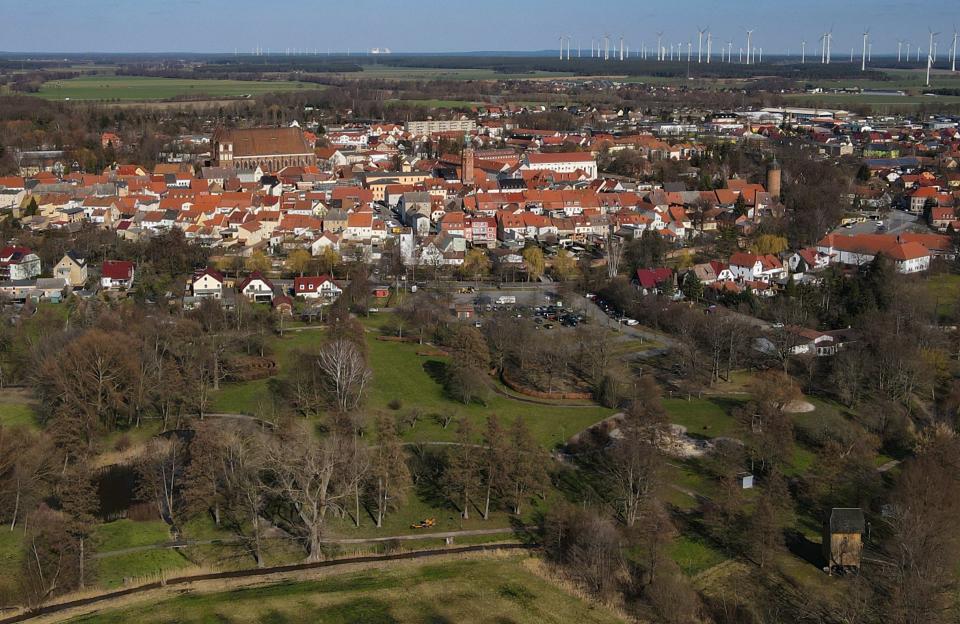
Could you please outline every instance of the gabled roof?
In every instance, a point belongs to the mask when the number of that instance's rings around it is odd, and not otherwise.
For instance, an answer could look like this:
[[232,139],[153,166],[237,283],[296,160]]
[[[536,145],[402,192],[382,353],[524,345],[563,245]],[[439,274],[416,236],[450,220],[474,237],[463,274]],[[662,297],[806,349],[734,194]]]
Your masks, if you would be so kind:
[[274,290],[274,286],[271,281],[266,278],[258,271],[254,271],[240,282],[237,287],[242,292],[251,282],[259,280],[268,286],[270,290]]
[[134,264],[129,261],[125,261],[105,260],[102,265],[101,271],[102,277],[117,280],[128,280],[132,279],[134,271]]
[[636,274],[638,282],[642,288],[649,289],[654,288],[671,279],[673,275],[673,271],[668,268],[657,268],[655,269],[637,269]]
[[865,528],[865,521],[862,509],[858,508],[834,508],[831,512],[829,522],[829,529],[831,533],[862,533]]

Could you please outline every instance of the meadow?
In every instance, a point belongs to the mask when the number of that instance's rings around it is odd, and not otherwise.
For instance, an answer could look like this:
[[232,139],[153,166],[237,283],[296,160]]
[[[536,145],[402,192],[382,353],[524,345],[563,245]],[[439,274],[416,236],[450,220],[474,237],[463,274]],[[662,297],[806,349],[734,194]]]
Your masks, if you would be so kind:
[[416,563],[404,562],[312,580],[279,582],[215,593],[189,593],[151,605],[148,610],[136,605],[116,610],[105,610],[68,621],[78,624],[109,624],[132,621],[148,624],[174,621],[185,624],[208,622],[239,624],[270,622],[280,624],[362,622],[366,624],[420,622],[511,622],[517,624],[555,622],[609,623],[622,621],[614,615],[572,596],[534,572],[537,560],[513,556],[454,560],[437,563]]

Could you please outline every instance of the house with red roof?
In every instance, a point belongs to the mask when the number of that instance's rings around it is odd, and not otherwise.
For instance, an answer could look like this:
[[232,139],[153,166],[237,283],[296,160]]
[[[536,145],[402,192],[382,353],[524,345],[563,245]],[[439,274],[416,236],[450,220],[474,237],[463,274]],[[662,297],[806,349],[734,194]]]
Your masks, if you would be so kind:
[[237,286],[240,293],[248,299],[257,303],[271,303],[274,296],[274,285],[258,271],[254,271],[240,282]]
[[768,283],[786,277],[787,273],[780,260],[772,254],[763,255],[743,252],[739,252],[732,255],[729,262],[729,268],[735,279],[745,281],[759,281]]
[[644,294],[660,293],[669,285],[675,286],[675,277],[671,268],[662,268],[648,269],[642,268],[637,269],[634,282],[638,289]]
[[323,276],[301,277],[294,278],[294,295],[308,299],[323,299],[329,301],[335,300],[343,291],[328,274]]
[[919,242],[903,239],[891,234],[861,234],[853,235],[829,234],[817,243],[817,250],[830,256],[831,262],[852,266],[858,266],[869,264],[879,255],[883,255],[893,262],[897,271],[901,273],[914,273],[929,270],[931,255],[929,249]]
[[953,207],[939,207],[931,208],[929,216],[929,223],[931,227],[941,232],[945,232],[952,221],[956,220],[956,216]]
[[9,245],[0,249],[0,281],[15,280],[28,280],[39,276],[41,272],[41,263],[39,256],[26,247],[14,245]]
[[219,272],[210,268],[206,268],[196,272],[192,277],[190,284],[191,291],[194,297],[203,298],[221,299],[223,294],[223,288],[225,280],[223,275]]
[[129,261],[105,260],[102,265],[101,270],[101,287],[108,290],[127,289],[131,288],[134,280],[135,272],[135,268],[133,263]]
[[555,153],[526,153],[521,160],[520,170],[539,170],[554,171],[560,173],[573,173],[577,171],[583,171],[587,180],[596,180],[598,172],[597,163],[594,156],[587,152],[559,152]]

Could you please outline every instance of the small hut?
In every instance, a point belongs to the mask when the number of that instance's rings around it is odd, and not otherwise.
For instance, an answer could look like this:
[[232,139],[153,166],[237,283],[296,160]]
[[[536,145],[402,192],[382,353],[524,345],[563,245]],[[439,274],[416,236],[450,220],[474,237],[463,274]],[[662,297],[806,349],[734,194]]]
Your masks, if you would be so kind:
[[863,511],[859,508],[833,508],[825,526],[823,542],[824,554],[827,561],[827,571],[832,574],[834,572],[844,573],[850,571],[859,571],[861,562],[861,554],[863,547],[862,537],[865,529],[865,521]]

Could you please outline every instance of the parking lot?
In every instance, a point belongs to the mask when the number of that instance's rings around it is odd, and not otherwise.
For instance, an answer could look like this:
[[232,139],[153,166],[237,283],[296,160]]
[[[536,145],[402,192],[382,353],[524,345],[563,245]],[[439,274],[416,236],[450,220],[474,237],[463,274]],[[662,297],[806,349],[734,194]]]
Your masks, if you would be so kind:
[[915,229],[926,231],[924,224],[920,222],[918,215],[900,210],[888,210],[879,220],[869,219],[862,223],[850,224],[836,228],[833,233],[849,235],[860,234],[876,234],[880,233],[897,234]]

